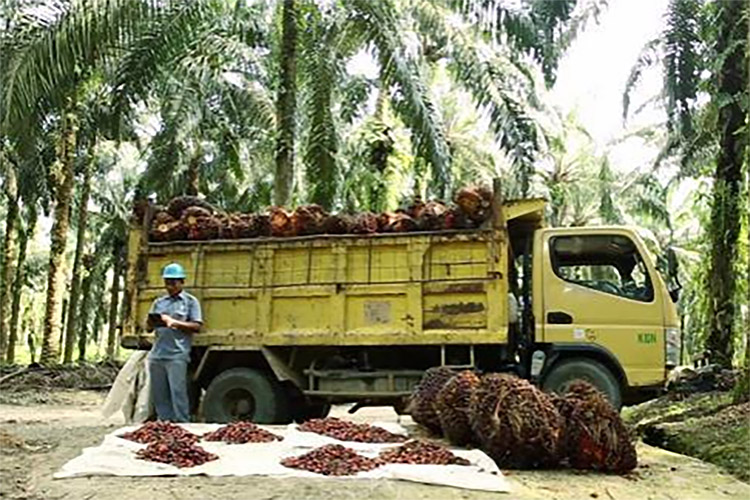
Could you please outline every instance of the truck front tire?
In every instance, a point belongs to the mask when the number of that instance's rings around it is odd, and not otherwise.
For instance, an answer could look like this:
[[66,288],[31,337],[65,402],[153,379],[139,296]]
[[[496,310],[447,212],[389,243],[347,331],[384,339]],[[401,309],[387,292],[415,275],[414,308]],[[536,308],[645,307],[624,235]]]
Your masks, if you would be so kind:
[[589,359],[575,358],[561,361],[555,364],[545,377],[542,386],[545,391],[563,394],[574,380],[583,380],[592,384],[606,396],[615,409],[619,410],[622,405],[622,393],[620,385],[617,379],[611,371],[599,362]]
[[206,422],[223,423],[242,420],[265,424],[285,423],[289,421],[288,398],[279,383],[269,375],[259,370],[248,368],[232,368],[221,373],[213,379],[207,388],[203,400],[203,416]]

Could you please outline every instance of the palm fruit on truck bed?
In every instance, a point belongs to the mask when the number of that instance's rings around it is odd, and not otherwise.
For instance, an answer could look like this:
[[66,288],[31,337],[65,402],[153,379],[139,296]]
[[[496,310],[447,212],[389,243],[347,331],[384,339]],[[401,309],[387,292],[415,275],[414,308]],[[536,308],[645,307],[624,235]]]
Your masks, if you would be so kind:
[[329,214],[320,206],[315,204],[299,206],[294,212],[293,217],[293,222],[295,226],[295,233],[298,235],[313,235],[323,233],[323,224]]
[[470,186],[460,189],[455,195],[454,200],[460,209],[473,221],[480,224],[488,218],[491,212],[492,196],[492,190],[485,186]]

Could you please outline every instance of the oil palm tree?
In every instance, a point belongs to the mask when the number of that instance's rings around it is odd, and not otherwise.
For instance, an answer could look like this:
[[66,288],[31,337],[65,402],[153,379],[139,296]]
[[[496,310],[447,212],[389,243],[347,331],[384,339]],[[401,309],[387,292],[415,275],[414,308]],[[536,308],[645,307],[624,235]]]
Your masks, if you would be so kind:
[[670,155],[679,158],[683,174],[711,173],[713,180],[712,203],[709,234],[711,255],[709,277],[706,281],[706,293],[709,298],[709,332],[707,343],[715,362],[727,366],[731,365],[733,354],[733,333],[735,329],[736,274],[734,268],[737,257],[742,214],[740,197],[743,165],[747,144],[740,132],[746,122],[743,107],[749,102],[748,89],[749,78],[745,61],[748,30],[743,3],[729,0],[672,0],[668,8],[666,29],[660,38],[647,44],[632,71],[624,95],[624,111],[627,116],[630,91],[636,86],[645,68],[656,63],[663,63],[663,94],[667,116],[668,136],[661,159]]

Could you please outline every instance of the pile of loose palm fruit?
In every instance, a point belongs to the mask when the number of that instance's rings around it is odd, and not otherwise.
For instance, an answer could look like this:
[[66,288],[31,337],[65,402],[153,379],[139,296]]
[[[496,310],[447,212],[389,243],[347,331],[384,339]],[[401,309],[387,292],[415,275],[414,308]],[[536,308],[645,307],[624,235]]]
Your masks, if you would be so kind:
[[623,474],[633,470],[637,465],[636,452],[630,435],[618,413],[609,403],[604,395],[586,381],[576,381],[563,396],[546,394],[528,381],[509,374],[487,374],[481,377],[471,371],[454,372],[446,367],[430,368],[413,392],[409,405],[409,410],[415,422],[423,426],[433,434],[443,436],[455,445],[475,445],[482,449],[501,467],[522,469],[562,466]]
[[[396,233],[479,228],[489,219],[491,213],[492,191],[488,188],[471,186],[460,189],[454,197],[454,204],[448,205],[439,201],[423,201],[417,198],[406,208],[392,212],[351,214],[343,213],[331,214],[318,205],[306,205],[290,210],[280,207],[272,207],[262,213],[227,213],[220,211],[202,199],[191,196],[183,196],[172,199],[167,205],[155,207],[149,231],[149,241],[160,242],[186,240],[243,239],[263,237],[289,237],[313,235]],[[143,220],[147,204],[137,203],[133,214],[137,221]]]
[[118,437],[139,443],[148,445],[134,453],[137,459],[168,464],[181,468],[195,467],[210,461],[217,460],[218,456],[209,452],[197,445],[198,440],[213,441],[222,441],[229,444],[265,443],[284,439],[267,431],[250,422],[235,422],[221,427],[215,431],[199,436],[188,431],[176,424],[165,421],[154,421],[145,423],[136,430],[119,435]]

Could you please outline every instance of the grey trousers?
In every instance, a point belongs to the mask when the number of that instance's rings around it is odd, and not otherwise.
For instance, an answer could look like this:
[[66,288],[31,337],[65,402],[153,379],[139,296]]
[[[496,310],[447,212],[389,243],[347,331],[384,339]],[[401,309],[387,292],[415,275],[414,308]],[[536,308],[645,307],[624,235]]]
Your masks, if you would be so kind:
[[148,363],[152,399],[159,420],[168,420],[174,422],[189,422],[189,405],[187,379],[187,361],[176,359],[172,360],[156,359],[149,358]]

